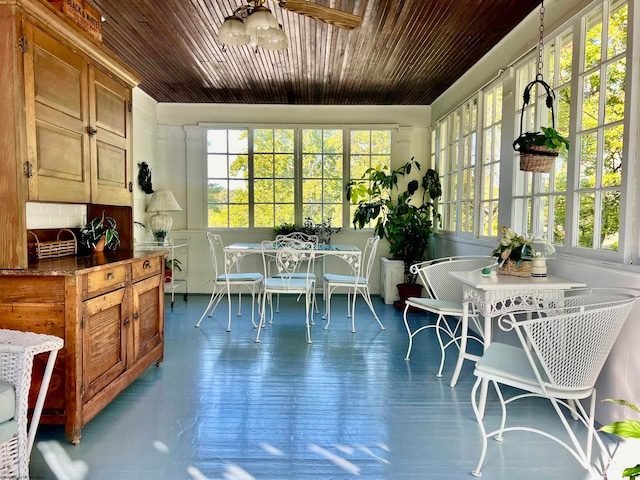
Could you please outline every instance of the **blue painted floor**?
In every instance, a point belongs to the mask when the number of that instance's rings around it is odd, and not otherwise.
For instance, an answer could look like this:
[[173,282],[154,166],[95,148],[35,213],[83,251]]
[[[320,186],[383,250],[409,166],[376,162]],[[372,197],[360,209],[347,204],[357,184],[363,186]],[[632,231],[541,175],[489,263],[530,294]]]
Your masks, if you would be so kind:
[[[281,299],[281,313],[261,334],[261,344],[255,344],[248,302],[243,308],[243,317],[233,317],[232,332],[226,332],[226,304],[222,304],[212,319],[206,318],[199,329],[193,328],[209,298],[192,294],[185,303],[181,298],[165,314],[165,359],[160,367],[152,367],[83,428],[81,442],[77,447],[65,442],[63,427],[41,425],[36,441],[42,446],[62,450],[55,458],[67,472],[77,466],[75,479],[109,480],[120,479],[334,480],[352,478],[398,480],[423,479],[470,479],[480,453],[481,441],[470,403],[470,393],[474,378],[472,364],[466,363],[456,388],[448,387],[455,361],[453,352],[446,362],[443,378],[436,377],[440,353],[432,328],[416,337],[410,363],[404,360],[408,340],[401,313],[374,296],[374,305],[387,330],[381,331],[363,302],[358,304],[355,335],[350,330],[345,297],[333,297],[331,330],[325,331],[318,315],[312,332],[313,344],[305,343],[303,306],[292,299]],[[490,441],[482,478],[486,480],[584,480],[592,478],[568,453],[549,440],[528,432],[507,433],[502,443]],[[512,418],[558,431],[551,407],[539,399],[512,406]],[[48,480],[56,477],[35,446],[31,461],[31,478]],[[498,399],[490,393],[486,416],[490,429],[499,423]]]

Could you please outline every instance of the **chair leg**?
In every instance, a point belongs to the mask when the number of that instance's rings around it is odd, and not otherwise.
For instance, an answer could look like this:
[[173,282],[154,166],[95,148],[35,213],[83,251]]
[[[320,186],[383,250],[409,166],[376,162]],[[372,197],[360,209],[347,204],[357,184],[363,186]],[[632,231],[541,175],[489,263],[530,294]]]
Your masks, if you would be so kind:
[[[379,325],[381,330],[385,330],[385,328],[378,317],[373,306],[368,286],[363,286],[360,290],[361,295],[370,309],[375,319]],[[355,301],[354,304],[355,305]]]
[[[456,386],[458,378],[461,371],[462,365],[466,356],[467,341],[468,323],[468,303],[464,302],[463,305],[463,314],[461,318],[461,329],[460,348],[456,365],[450,384],[451,388]],[[484,408],[480,409],[483,410]]]
[[239,317],[242,315],[241,309],[242,307],[242,294],[241,287],[239,287],[238,296],[238,311],[236,315]]
[[330,285],[326,287],[325,298],[325,313],[326,323],[323,328],[324,330],[328,330],[330,322],[330,314],[331,300],[331,296],[332,290]]
[[232,307],[232,302],[231,295],[230,286],[227,285],[227,290],[228,310],[228,326],[226,331],[229,332],[231,331],[231,327]]
[[211,311],[210,317],[217,306],[222,296],[220,291],[216,291],[217,287],[214,285],[213,291],[207,306],[204,311],[202,315],[198,321],[195,325],[196,328],[198,328],[202,321],[209,311]]
[[471,396],[471,401],[473,410],[477,420],[478,425],[480,430],[482,441],[482,447],[480,457],[478,463],[476,467],[472,472],[473,476],[479,477],[482,475],[481,470],[486,454],[487,448],[487,439],[486,430],[484,426],[482,417],[478,408],[476,396],[477,396],[477,391],[479,387],[482,379],[478,377],[472,389]]
[[261,313],[260,316],[259,323],[256,336],[255,343],[259,343],[260,341],[260,335],[262,328],[264,328],[266,313],[266,308],[267,296],[271,296],[267,292],[263,292],[262,297]]
[[412,333],[408,323],[407,314],[409,310],[409,306],[408,303],[405,307],[403,315],[405,326],[408,334],[409,340],[408,348],[405,357],[405,361],[409,361],[413,343],[413,338],[414,334]]
[[313,296],[309,291],[305,295],[305,304],[306,302],[305,308],[306,330],[306,340],[308,344],[312,344],[311,335],[310,315],[313,315]]

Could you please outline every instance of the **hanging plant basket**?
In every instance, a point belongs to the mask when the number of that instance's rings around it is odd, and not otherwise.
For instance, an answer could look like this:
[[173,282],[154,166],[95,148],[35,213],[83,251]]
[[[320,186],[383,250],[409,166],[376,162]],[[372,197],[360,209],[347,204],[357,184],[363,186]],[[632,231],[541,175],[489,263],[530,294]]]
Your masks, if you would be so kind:
[[540,146],[534,145],[529,148],[524,150],[523,149],[519,150],[520,154],[520,170],[522,171],[542,173],[549,173],[555,161],[558,156],[558,152],[550,149],[544,145]]
[[[555,121],[554,104],[555,94],[548,84],[544,81],[541,74],[538,74],[535,80],[528,84],[524,91],[520,122],[520,136],[514,141],[513,146],[514,150],[520,154],[520,170],[529,172],[544,173],[550,172],[559,154],[559,149],[568,148],[569,142],[555,130]],[[525,108],[529,103],[531,94],[531,90],[535,84],[539,84],[544,88],[547,95],[545,105],[551,110],[552,128],[541,127],[542,132],[522,132],[524,120]]]

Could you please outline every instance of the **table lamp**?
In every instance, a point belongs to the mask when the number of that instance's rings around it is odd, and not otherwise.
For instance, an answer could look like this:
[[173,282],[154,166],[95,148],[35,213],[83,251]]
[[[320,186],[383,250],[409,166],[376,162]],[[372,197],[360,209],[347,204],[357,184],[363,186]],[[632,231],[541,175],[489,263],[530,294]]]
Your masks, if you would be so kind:
[[170,231],[172,226],[172,218],[165,212],[178,211],[183,211],[170,190],[156,190],[153,194],[150,202],[145,212],[156,212],[149,218],[149,225],[154,235],[157,242],[163,243],[166,237]]
[[526,244],[522,247],[521,258],[524,260],[529,260],[532,262],[531,267],[531,277],[536,278],[543,278],[547,277],[547,269],[546,260],[550,258],[555,258],[556,250],[553,244],[541,235],[539,234],[527,235]]

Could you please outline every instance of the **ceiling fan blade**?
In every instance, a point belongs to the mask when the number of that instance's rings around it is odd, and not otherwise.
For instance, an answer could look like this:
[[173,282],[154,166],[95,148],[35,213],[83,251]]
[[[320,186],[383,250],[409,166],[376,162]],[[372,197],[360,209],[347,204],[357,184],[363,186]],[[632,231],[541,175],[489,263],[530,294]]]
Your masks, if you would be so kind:
[[360,26],[362,20],[359,16],[320,5],[304,0],[280,0],[279,5],[289,11],[310,17],[316,20],[345,29],[351,30]]

